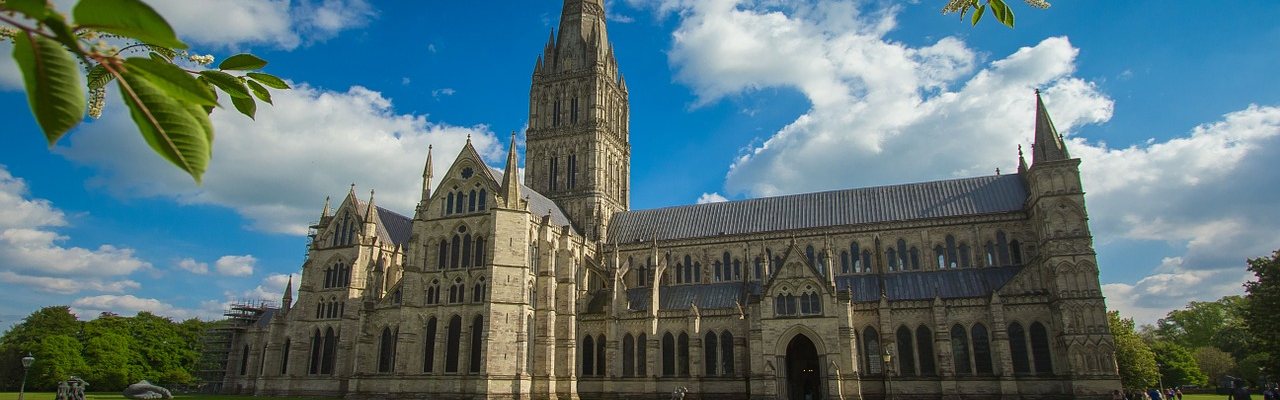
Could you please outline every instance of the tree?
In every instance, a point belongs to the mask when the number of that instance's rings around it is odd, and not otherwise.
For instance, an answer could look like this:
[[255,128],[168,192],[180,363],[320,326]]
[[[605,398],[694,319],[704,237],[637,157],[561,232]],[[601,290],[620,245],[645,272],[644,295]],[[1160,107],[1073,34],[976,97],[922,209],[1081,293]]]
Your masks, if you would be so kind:
[[[1014,14],[1011,8],[1002,0],[949,0],[947,5],[941,10],[945,14],[959,12],[962,21],[971,9],[973,12],[971,18],[971,22],[974,26],[980,21],[986,10],[990,10],[992,15],[1001,23],[1011,28],[1014,28]],[[1024,0],[1027,4],[1040,9],[1048,8],[1050,5],[1047,1],[1041,0]]]
[[[1249,281],[1244,284],[1247,294],[1247,300],[1244,306],[1244,315],[1248,330],[1257,342],[1253,354],[1280,354],[1280,318],[1276,318],[1276,310],[1280,310],[1280,250],[1276,250],[1271,256],[1248,260],[1248,271],[1255,274],[1256,280]],[[1280,371],[1280,359],[1273,357],[1264,357],[1259,365],[1269,371]],[[1242,358],[1241,367],[1243,368],[1244,361]]]
[[1208,377],[1210,384],[1214,384],[1233,372],[1236,367],[1236,360],[1231,354],[1217,348],[1206,346],[1195,350],[1192,355],[1201,371]]
[[2,376],[4,387],[16,390],[19,386],[23,371],[19,360],[29,352],[37,356],[37,360],[41,359],[37,352],[42,341],[54,336],[63,336],[75,338],[79,336],[80,324],[68,306],[54,306],[43,308],[34,312],[19,323],[11,327],[0,339],[3,343],[0,347],[0,376]]
[[[1238,311],[1243,300],[1240,296],[1226,296],[1216,301],[1210,302],[1191,302],[1184,309],[1171,311],[1157,322],[1156,335],[1159,339],[1172,341],[1186,348],[1197,348],[1207,346],[1216,346],[1220,343],[1230,344],[1241,339],[1231,336],[1245,325]],[[1224,332],[1228,335],[1220,337]]]
[[145,378],[145,370],[142,363],[142,357],[135,349],[129,337],[113,332],[90,337],[85,341],[84,352],[84,358],[90,367],[85,375],[85,379],[94,384],[96,390],[116,391]]
[[1164,386],[1173,387],[1189,385],[1204,385],[1208,383],[1208,379],[1200,370],[1190,351],[1174,342],[1168,341],[1156,341],[1150,345],[1151,349],[1155,354]]
[[[198,184],[210,158],[214,131],[208,116],[218,104],[218,89],[228,95],[237,110],[253,119],[256,112],[256,99],[271,104],[271,97],[267,88],[288,89],[288,85],[276,76],[255,72],[234,75],[228,72],[257,71],[268,63],[247,53],[226,58],[216,69],[193,70],[180,67],[178,62],[212,63],[212,56],[193,56],[184,52],[189,47],[177,38],[169,23],[149,6],[139,0],[82,0],[73,7],[70,20],[45,0],[8,0],[0,3],[0,20],[13,28],[0,29],[0,34],[15,43],[14,58],[23,74],[29,105],[50,146],[81,122],[87,114],[95,117],[101,112],[107,85],[114,81],[142,137],[155,152],[189,174]],[[105,39],[124,43],[120,49]],[[139,53],[146,57],[123,57]]]
[[1155,355],[1145,342],[1135,333],[1134,321],[1130,318],[1121,318],[1118,311],[1108,311],[1108,318],[1109,326],[1116,344],[1116,360],[1122,385],[1129,389],[1144,389],[1156,384],[1159,372],[1156,365]]
[[64,380],[73,375],[83,375],[88,369],[86,362],[82,357],[80,342],[73,337],[65,335],[53,335],[44,338],[36,347],[33,355],[36,359],[31,368],[29,383],[31,389],[48,390],[55,388],[58,382]]

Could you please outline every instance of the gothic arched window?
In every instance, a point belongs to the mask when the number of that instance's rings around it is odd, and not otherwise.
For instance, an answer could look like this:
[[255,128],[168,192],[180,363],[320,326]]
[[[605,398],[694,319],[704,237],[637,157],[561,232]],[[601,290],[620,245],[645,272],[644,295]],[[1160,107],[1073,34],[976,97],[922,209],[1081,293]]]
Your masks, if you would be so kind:
[[704,354],[703,362],[705,367],[705,374],[708,376],[715,376],[719,374],[717,367],[718,367],[718,354],[719,350],[718,337],[716,333],[708,331],[706,334],[703,342]]
[[486,241],[484,237],[477,235],[475,239],[474,255],[472,259],[473,261],[473,266],[479,267],[484,265],[485,260],[486,246]]
[[1026,374],[1031,372],[1031,369],[1028,357],[1027,342],[1026,333],[1022,325],[1017,322],[1014,322],[1009,325],[1008,331],[1010,351],[1013,364],[1014,373]]
[[637,376],[647,376],[647,337],[644,333],[638,334],[636,345],[636,355],[637,363],[636,370]]
[[471,336],[469,344],[470,350],[469,367],[469,371],[473,373],[477,373],[481,372],[483,363],[483,317],[478,315],[473,320],[471,331]]
[[689,336],[683,332],[678,336],[677,343],[677,365],[679,376],[688,376],[690,372],[689,345]]
[[989,375],[994,373],[988,331],[984,324],[978,323],[971,328],[975,366],[975,373],[982,375]]
[[448,325],[446,334],[447,338],[446,348],[445,373],[454,373],[458,372],[459,356],[460,349],[461,325],[462,322],[460,316],[455,315],[450,320]]
[[961,374],[968,374],[972,373],[972,364],[970,358],[970,349],[967,331],[961,324],[955,324],[950,331],[950,338],[954,365],[956,373]]
[[917,350],[919,361],[919,365],[920,375],[935,375],[936,373],[933,346],[933,335],[930,329],[924,325],[920,325],[916,330]]
[[378,373],[391,373],[394,367],[395,345],[395,336],[390,328],[387,327],[382,331],[378,361]]
[[426,324],[426,329],[424,337],[424,352],[423,373],[432,373],[434,370],[435,354],[435,350],[437,339],[437,320],[435,317],[431,317]]
[[595,367],[595,358],[594,354],[595,350],[594,337],[588,334],[581,342],[582,364],[582,376],[590,376],[594,375]]
[[882,365],[882,360],[880,352],[881,347],[878,332],[874,327],[869,326],[864,329],[862,337],[863,340],[862,357],[863,362],[869,374],[880,374],[883,372]]
[[319,329],[315,329],[312,338],[310,356],[310,363],[308,371],[309,374],[318,374],[322,360],[323,354],[323,337]]
[[720,338],[721,352],[721,369],[722,375],[733,375],[735,371],[734,339],[732,333],[726,330],[722,333]]
[[663,376],[676,376],[676,350],[675,337],[669,332],[664,334],[662,341],[662,372]]
[[894,359],[897,361],[897,373],[907,376],[914,376],[918,374],[916,367],[916,354],[914,350],[914,339],[911,330],[905,326],[900,326],[896,333],[896,341],[899,353]]
[[635,347],[634,338],[631,333],[627,333],[623,338],[622,345],[622,376],[627,377],[635,376]]
[[487,190],[481,189],[479,193],[478,202],[478,211],[485,211],[487,207]]
[[1030,333],[1032,356],[1034,360],[1035,372],[1041,375],[1049,375],[1053,374],[1053,366],[1051,360],[1051,350],[1047,332],[1045,326],[1039,322],[1034,322],[1030,327]]

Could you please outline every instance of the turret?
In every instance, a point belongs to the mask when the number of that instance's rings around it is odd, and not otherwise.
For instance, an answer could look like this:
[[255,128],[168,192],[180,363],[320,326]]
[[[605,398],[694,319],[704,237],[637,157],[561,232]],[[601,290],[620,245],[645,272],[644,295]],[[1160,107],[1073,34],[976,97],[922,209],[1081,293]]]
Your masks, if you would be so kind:
[[286,313],[290,310],[292,302],[292,274],[289,274],[288,282],[283,294],[281,302],[281,307],[282,313]]
[[1035,92],[1036,96],[1036,112],[1035,133],[1033,149],[1033,164],[1039,164],[1045,162],[1060,161],[1067,160],[1071,158],[1061,137],[1057,132],[1046,108],[1038,88]]
[[509,147],[509,152],[505,167],[502,185],[502,196],[508,208],[517,209],[521,208],[520,202],[521,198],[518,162],[518,155],[516,145],[516,135],[513,130]]
[[376,237],[377,224],[376,226],[377,211],[374,200],[374,190],[371,189],[364,220],[363,234],[365,237],[372,238]]
[[423,174],[423,180],[420,201],[416,210],[416,214],[415,219],[423,219],[431,198],[431,182],[433,178],[432,155],[432,146],[429,144]]

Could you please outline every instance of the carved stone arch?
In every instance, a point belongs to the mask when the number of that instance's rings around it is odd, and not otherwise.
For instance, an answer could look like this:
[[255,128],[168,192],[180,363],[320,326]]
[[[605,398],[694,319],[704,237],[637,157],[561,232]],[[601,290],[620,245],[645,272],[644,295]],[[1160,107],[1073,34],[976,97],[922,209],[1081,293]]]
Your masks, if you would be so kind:
[[823,337],[819,335],[809,327],[800,324],[796,324],[785,330],[778,336],[778,340],[775,344],[774,354],[786,354],[788,345],[798,335],[803,334],[812,341],[819,355],[823,355],[828,353],[826,347]]

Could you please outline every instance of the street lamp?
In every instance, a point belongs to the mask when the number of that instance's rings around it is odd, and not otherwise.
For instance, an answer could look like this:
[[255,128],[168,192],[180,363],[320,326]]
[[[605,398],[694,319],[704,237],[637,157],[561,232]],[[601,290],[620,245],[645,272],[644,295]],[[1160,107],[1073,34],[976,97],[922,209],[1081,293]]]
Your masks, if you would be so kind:
[[1160,363],[1157,364],[1158,370],[1158,380],[1160,389],[1160,393],[1162,396],[1166,393],[1165,392],[1162,379],[1163,377],[1163,371],[1164,364],[1158,364]]
[[886,345],[883,350],[882,356],[882,360],[884,364],[884,371],[887,379],[886,392],[889,399],[895,399],[894,395],[892,391],[892,370],[891,366],[892,358],[892,353],[889,347]]
[[24,371],[23,380],[20,389],[18,400],[22,400],[25,390],[25,383],[27,376],[28,370],[35,360],[36,359],[29,352],[28,355],[22,358],[21,361]]

